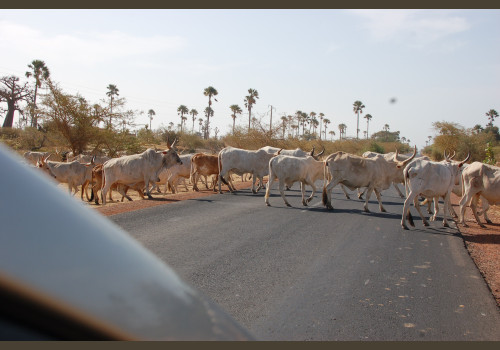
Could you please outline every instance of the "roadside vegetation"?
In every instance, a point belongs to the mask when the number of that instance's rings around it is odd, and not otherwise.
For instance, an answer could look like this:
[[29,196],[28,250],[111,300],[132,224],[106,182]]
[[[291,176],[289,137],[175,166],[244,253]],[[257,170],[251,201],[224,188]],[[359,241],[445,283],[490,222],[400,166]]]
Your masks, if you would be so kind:
[[[356,138],[346,138],[346,123],[333,124],[324,113],[297,111],[292,115],[272,117],[272,105],[270,121],[252,110],[259,101],[259,92],[253,88],[248,89],[248,95],[242,96],[243,106],[233,104],[228,109],[232,119],[232,128],[226,135],[220,135],[220,130],[211,127],[211,120],[216,117],[212,108],[212,103],[218,103],[219,93],[215,87],[210,86],[199,92],[207,98],[207,107],[201,113],[181,103],[176,110],[179,123],[169,122],[167,126],[152,130],[151,121],[157,116],[153,108],[148,109],[149,124],[140,125],[136,123],[137,116],[147,114],[143,111],[127,109],[127,102],[115,84],[109,84],[103,98],[98,101],[90,101],[83,96],[67,94],[52,78],[49,69],[42,60],[33,60],[27,67],[24,81],[15,76],[0,77],[0,114],[5,116],[0,133],[0,141],[21,153],[25,151],[48,151],[60,155],[64,152],[104,154],[113,157],[120,155],[139,153],[150,147],[161,149],[166,147],[167,140],[178,139],[178,149],[186,153],[199,151],[216,153],[226,146],[230,146],[253,150],[267,145],[288,149],[300,148],[309,152],[314,147],[318,152],[325,148],[325,154],[341,151],[360,155],[366,151],[385,153],[397,150],[401,153],[408,153],[412,151],[411,141],[385,124],[382,130],[370,132],[370,122],[374,117],[368,113],[363,114],[366,107],[359,99],[352,104],[353,117],[357,122]],[[454,122],[440,121],[433,124],[435,136],[429,136],[425,148],[418,151],[436,160],[442,160],[444,151],[456,153],[456,159],[464,158],[471,152],[471,160],[497,164],[500,153],[500,130],[492,124],[499,114],[491,108],[483,117],[485,126],[478,124],[469,129]],[[236,125],[237,118],[246,124],[246,116],[242,115],[244,110],[248,111],[248,125]],[[14,126],[14,114],[19,114],[18,122]]]

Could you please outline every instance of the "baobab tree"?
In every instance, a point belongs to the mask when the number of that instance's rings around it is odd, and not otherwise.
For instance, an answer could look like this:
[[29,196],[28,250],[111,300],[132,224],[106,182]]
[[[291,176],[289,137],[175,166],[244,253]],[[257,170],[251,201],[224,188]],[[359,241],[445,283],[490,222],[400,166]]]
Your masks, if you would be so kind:
[[32,105],[30,106],[31,122],[31,127],[37,127],[38,123],[38,119],[36,103],[38,90],[42,85],[42,81],[48,80],[50,76],[50,72],[44,61],[38,60],[34,60],[27,66],[32,70],[26,72],[25,75],[27,78],[34,77],[35,81],[35,87],[33,97]]
[[366,135],[366,139],[368,139],[369,134],[368,133],[369,127],[369,123],[372,118],[373,117],[369,114],[367,114],[363,117],[367,120],[367,127],[365,135]]
[[260,98],[259,97],[258,91],[255,89],[251,89],[251,87],[248,91],[249,95],[245,96],[244,100],[244,104],[247,109],[248,109],[249,113],[249,119],[248,132],[250,132],[251,124],[251,114],[252,106],[256,103],[256,99]]
[[233,129],[233,136],[235,132],[235,124],[236,114],[241,114],[242,112],[242,110],[238,105],[234,104],[230,106],[231,112],[232,110],[232,114],[231,116],[233,120],[233,126],[232,131]]
[[5,76],[0,79],[0,102],[7,102],[7,113],[3,123],[3,127],[7,127],[11,128],[13,124],[14,114],[15,110],[21,110],[17,103],[27,99],[31,92],[27,82],[23,85],[18,84],[20,78],[13,76]]
[[353,103],[353,110],[356,115],[357,113],[357,139],[359,139],[359,130],[360,132],[359,125],[359,114],[361,114],[363,109],[365,107],[361,101],[358,100]]

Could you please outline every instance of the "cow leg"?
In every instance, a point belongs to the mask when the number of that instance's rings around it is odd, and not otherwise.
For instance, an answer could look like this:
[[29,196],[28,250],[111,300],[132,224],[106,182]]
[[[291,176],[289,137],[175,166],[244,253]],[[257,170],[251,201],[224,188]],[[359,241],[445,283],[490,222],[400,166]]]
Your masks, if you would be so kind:
[[371,211],[368,208],[368,202],[374,189],[370,187],[371,188],[367,188],[365,201],[364,206],[364,211],[368,213]]
[[465,216],[464,216],[467,205],[471,202],[471,200],[476,194],[476,192],[473,192],[471,188],[469,188],[464,182],[464,194],[461,199],[459,203],[460,208],[460,212],[459,223],[461,223],[464,227],[468,227],[468,226],[465,221]]
[[[308,184],[312,187],[312,191],[311,195],[307,198],[307,203],[311,202],[314,197],[314,195],[316,191],[316,187],[314,183],[312,183]],[[305,187],[305,182],[304,185]]]
[[424,226],[429,226],[429,223],[423,214],[421,210],[420,203],[417,197],[415,197],[414,200],[414,205],[420,216],[421,216],[422,220]]
[[433,198],[434,208],[434,214],[431,216],[430,221],[435,221],[439,212],[439,196],[438,198],[437,196]]
[[[325,186],[323,188],[322,198],[323,202],[327,209],[333,210],[334,209],[331,203],[331,193],[333,188],[340,183],[340,181],[332,178],[332,180]],[[342,184],[341,187],[343,187]]]
[[256,176],[253,176],[252,181],[252,193],[255,194],[257,193],[255,189],[256,180]]
[[[415,204],[414,200],[417,199],[418,202],[418,198],[416,198],[416,194],[410,191],[410,192],[406,199],[404,203],[402,217],[401,221],[401,225],[403,229],[407,230],[409,229],[406,224],[406,219],[408,215],[409,217],[410,206],[412,202]],[[412,219],[409,223],[413,226],[414,226],[413,221]]]
[[374,191],[376,196],[379,203],[379,210],[382,212],[386,212],[385,208],[383,207],[381,199],[381,195],[379,191],[375,188]]
[[[488,208],[489,210],[489,205],[488,201],[484,198],[481,198],[481,202],[482,210],[480,214],[478,211],[478,215],[480,215],[482,214],[486,222],[490,224],[493,222],[488,218],[487,214]],[[477,194],[478,197],[481,195]]]
[[398,183],[393,182],[393,186],[396,190],[398,194],[400,197],[400,198],[404,199],[405,197],[404,195],[399,188],[400,187],[396,184]]
[[[451,202],[450,200],[451,188],[447,193],[444,199],[443,221],[443,226],[445,227],[449,227],[447,216],[450,210],[449,205]],[[476,214],[477,216],[477,213]]]
[[479,194],[476,194],[472,199],[470,205],[472,211],[478,225],[483,228],[486,228],[486,226],[480,222],[480,220],[477,211],[477,205],[479,197]]
[[150,192],[149,183],[149,178],[145,178],[144,180],[146,192],[146,196],[147,195],[149,199],[154,199],[151,194]]
[[345,188],[346,187],[341,184],[340,186],[345,195],[346,199],[350,199],[350,197],[347,192]]
[[270,206],[269,199],[271,188],[274,182],[275,178],[275,177],[270,175],[268,182],[266,186],[265,200],[265,204],[268,206]]
[[357,192],[358,199],[362,200],[363,199],[363,195],[364,195],[366,191],[366,187],[362,192],[360,188],[359,189],[358,187]]

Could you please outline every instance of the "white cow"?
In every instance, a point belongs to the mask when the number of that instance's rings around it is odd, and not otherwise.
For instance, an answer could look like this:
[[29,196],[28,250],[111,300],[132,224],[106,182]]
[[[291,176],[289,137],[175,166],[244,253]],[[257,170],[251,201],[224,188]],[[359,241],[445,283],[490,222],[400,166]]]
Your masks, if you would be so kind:
[[40,152],[32,151],[28,151],[24,153],[23,156],[30,164],[36,165],[39,160],[43,158],[46,160],[49,158],[47,157],[51,155],[51,153],[49,152]]
[[152,199],[149,183],[160,182],[159,174],[163,168],[168,168],[176,164],[182,164],[180,159],[174,148],[175,140],[171,146],[167,141],[168,150],[158,152],[152,149],[148,149],[140,154],[125,156],[108,160],[103,167],[103,179],[102,196],[103,204],[106,204],[106,195],[112,185],[115,183],[129,184],[144,181],[147,197]]
[[[285,196],[284,189],[285,185],[291,186],[296,182],[300,181],[301,185],[302,199],[302,203],[305,207],[312,200],[316,191],[315,181],[319,179],[322,179],[324,175],[324,162],[317,160],[321,154],[314,156],[299,157],[293,156],[284,155],[279,154],[269,160],[269,177],[265,197],[265,204],[270,207],[269,200],[270,191],[275,180],[279,179],[279,190],[282,198],[287,206],[291,207]],[[306,201],[305,194],[305,184],[312,186],[312,192]]]
[[185,154],[178,156],[183,164],[175,164],[169,168],[165,168],[160,172],[159,177],[160,181],[155,184],[152,189],[157,187],[159,191],[159,185],[165,184],[164,193],[166,193],[168,188],[170,188],[173,194],[177,192],[177,187],[179,180],[184,180],[184,185],[188,191],[185,181],[185,179],[189,179],[190,175],[191,163],[191,157],[195,154],[193,153],[189,154]]
[[68,162],[75,161],[77,161],[81,163],[86,163],[90,162],[92,158],[94,158],[94,162],[96,165],[99,164],[104,164],[106,161],[111,159],[110,157],[104,156],[95,155],[79,154],[80,155],[74,157],[68,158]]
[[[464,216],[466,207],[466,205],[470,203],[472,211],[477,222],[481,227],[486,227],[480,222],[476,208],[479,197],[482,196],[483,210],[484,214],[487,209],[486,205],[494,204],[495,205],[500,204],[500,168],[496,166],[486,164],[478,162],[473,162],[464,170],[462,174],[464,189],[463,196],[459,204],[460,206],[460,213],[459,222],[467,227]],[[486,216],[485,217],[488,223],[491,223]]]
[[398,163],[398,167],[404,167],[404,174],[407,197],[404,203],[401,224],[402,228],[407,230],[406,217],[408,216],[410,225],[414,226],[413,220],[409,214],[410,205],[413,201],[415,207],[420,215],[424,226],[429,226],[428,222],[421,212],[417,196],[421,194],[426,197],[432,198],[437,197],[444,197],[443,226],[448,227],[447,216],[450,210],[450,196],[453,186],[458,184],[461,173],[462,167],[469,158],[470,154],[461,162],[436,162],[420,159],[410,159]]
[[[323,194],[323,204],[329,209],[333,209],[331,202],[331,190],[338,184],[344,185],[352,190],[359,188],[366,187],[367,191],[364,207],[365,212],[369,212],[368,206],[368,202],[372,192],[375,192],[379,205],[380,212],[385,212],[380,196],[380,192],[387,189],[394,181],[395,170],[397,163],[393,161],[388,161],[383,158],[365,158],[340,151],[329,155],[325,161],[325,172]],[[327,184],[328,178],[332,179]]]
[[[68,183],[69,194],[75,195],[78,190],[78,186],[81,186],[81,198],[83,201],[83,194],[86,188],[92,180],[93,159],[90,163],[83,164],[76,161],[68,163],[64,162],[46,161],[51,156],[49,155],[44,158],[40,158],[37,162],[36,166],[41,169],[61,183]],[[90,200],[87,193],[86,192],[87,200]],[[74,188],[74,193],[71,192]]]
[[[262,149],[254,151],[230,147],[226,147],[219,152],[218,157],[219,180],[218,187],[219,193],[222,193],[221,188],[221,181],[228,186],[231,192],[236,191],[230,177],[231,173],[234,173],[241,176],[245,173],[249,173],[252,174],[252,192],[255,193],[262,187],[263,181],[263,177],[267,175],[269,170],[269,160],[276,154],[271,154]],[[261,184],[256,191],[255,186],[257,177],[259,179]]]

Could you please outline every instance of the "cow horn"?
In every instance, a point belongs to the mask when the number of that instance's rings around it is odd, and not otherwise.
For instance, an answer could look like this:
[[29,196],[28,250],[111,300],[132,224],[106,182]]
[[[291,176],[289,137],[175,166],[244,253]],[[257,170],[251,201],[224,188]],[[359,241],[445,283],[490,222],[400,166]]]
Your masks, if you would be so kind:
[[452,155],[448,158],[451,160],[455,157],[456,153],[457,152],[453,151],[453,155]]
[[276,155],[280,155],[280,154],[283,149],[282,147],[279,151],[277,151]]
[[396,162],[400,161],[398,159],[399,151],[397,147],[396,150],[396,151],[393,157],[393,161]]
[[399,168],[404,167],[415,157],[416,153],[416,144],[414,147],[414,151],[413,155],[409,158],[403,161],[397,163],[397,167]]
[[445,160],[449,160],[447,154],[446,149],[443,151],[443,155]]
[[176,139],[175,137],[174,141],[170,146],[170,148],[173,148],[176,144],[178,141],[177,137]]
[[470,151],[469,151],[467,156],[466,159],[459,163],[458,168],[459,166],[459,168],[463,166],[463,164],[469,160],[470,156]]
[[314,156],[315,147],[314,145],[310,153],[310,156]]
[[167,148],[170,149],[171,147],[170,141],[169,140],[169,136],[167,136]]
[[315,156],[317,157],[321,156],[325,151],[325,149],[323,146],[323,150],[318,154]]

